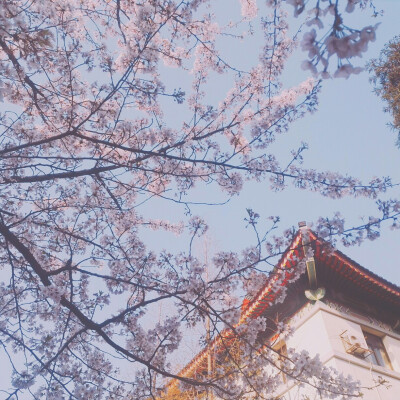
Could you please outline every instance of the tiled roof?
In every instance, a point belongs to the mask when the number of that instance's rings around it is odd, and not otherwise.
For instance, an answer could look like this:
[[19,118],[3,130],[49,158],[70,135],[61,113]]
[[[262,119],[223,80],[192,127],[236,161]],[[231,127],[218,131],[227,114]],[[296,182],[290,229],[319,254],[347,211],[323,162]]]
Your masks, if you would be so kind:
[[347,281],[353,285],[363,290],[375,298],[379,298],[387,302],[400,306],[400,287],[390,282],[362,266],[338,250],[331,252],[324,251],[325,242],[317,237],[314,233],[310,231],[311,240],[315,242],[315,259],[324,263],[327,267],[331,269],[330,277]]
[[[400,288],[358,264],[338,250],[325,251],[329,247],[323,239],[317,237],[311,230],[307,230],[310,243],[315,252],[314,257],[317,263],[317,276],[318,274],[318,260],[330,269],[329,278],[336,277],[360,288],[375,298],[376,297],[400,307]],[[282,256],[270,277],[263,286],[251,300],[246,299],[242,306],[242,313],[240,319],[234,328],[246,323],[249,318],[255,318],[267,310],[279,295],[281,290],[272,290],[275,282],[285,274],[281,287],[285,286],[294,273],[294,267],[300,259],[304,258],[301,229],[299,230],[293,239],[291,244]],[[226,329],[204,349],[199,353],[177,375],[188,377],[207,368],[207,359],[209,352],[223,351],[234,337],[234,332],[230,329]],[[169,386],[178,382],[172,381]]]

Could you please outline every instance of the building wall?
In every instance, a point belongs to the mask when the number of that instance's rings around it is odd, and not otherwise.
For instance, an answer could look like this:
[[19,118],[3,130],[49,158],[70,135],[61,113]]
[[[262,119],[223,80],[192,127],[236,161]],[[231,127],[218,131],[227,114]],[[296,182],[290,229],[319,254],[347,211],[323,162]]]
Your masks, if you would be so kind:
[[[355,312],[338,304],[317,302],[314,306],[309,305],[294,316],[291,322],[294,329],[294,335],[287,340],[287,347],[293,347],[296,351],[307,350],[312,356],[318,354],[325,365],[330,366],[343,373],[361,381],[362,386],[372,388],[363,390],[363,400],[393,400],[400,399],[400,335],[393,332],[390,328],[381,322]],[[364,338],[363,330],[381,337],[391,362],[392,368],[377,366],[366,360],[347,353],[341,337],[345,335],[355,336],[363,347],[368,348]],[[303,399],[303,395],[308,395],[310,399],[320,399],[310,387],[301,388],[289,380],[281,389],[278,394],[281,399],[290,400]],[[381,380],[387,381],[383,385],[373,388]]]

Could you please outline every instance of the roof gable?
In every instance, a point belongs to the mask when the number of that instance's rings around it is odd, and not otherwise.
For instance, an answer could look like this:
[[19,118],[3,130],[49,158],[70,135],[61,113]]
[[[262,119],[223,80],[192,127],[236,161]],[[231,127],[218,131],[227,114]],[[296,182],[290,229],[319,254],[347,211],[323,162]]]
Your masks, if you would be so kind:
[[[309,260],[309,256],[305,255],[307,247],[311,247],[313,251],[313,260],[315,264],[316,276],[317,281],[331,289],[339,288],[343,285],[354,290],[365,298],[378,302],[386,308],[390,308],[395,315],[400,319],[400,288],[358,264],[338,250],[332,248],[329,243],[319,237],[307,227],[302,227],[295,235],[290,245],[284,253],[274,269],[272,274],[261,288],[251,300],[245,299],[242,306],[242,311],[240,319],[234,328],[244,324],[251,318],[256,318],[275,306],[275,302],[285,288],[297,285],[297,292],[299,292],[299,284],[296,280],[296,265],[301,261]],[[187,366],[179,372],[180,376],[190,376],[206,367],[209,352],[215,352],[222,347],[226,347],[227,343],[236,336],[231,329],[225,329],[220,335],[210,342],[208,346],[195,356]],[[299,281],[301,281],[301,290],[310,286],[311,278],[309,280],[303,275]],[[301,308],[304,303],[298,303],[297,307]],[[303,301],[307,302],[303,293]]]

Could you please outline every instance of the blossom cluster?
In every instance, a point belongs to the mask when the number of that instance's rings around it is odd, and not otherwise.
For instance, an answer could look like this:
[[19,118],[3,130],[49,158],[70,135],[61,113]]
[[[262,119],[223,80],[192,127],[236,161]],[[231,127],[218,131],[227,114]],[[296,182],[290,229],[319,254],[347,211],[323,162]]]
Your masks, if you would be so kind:
[[[207,266],[195,253],[195,242],[207,232],[208,222],[193,213],[193,204],[216,204],[214,193],[222,193],[222,204],[243,190],[246,181],[266,181],[272,190],[282,190],[289,184],[334,198],[350,195],[378,199],[378,195],[394,187],[389,178],[377,178],[365,183],[348,176],[301,167],[301,149],[292,153],[290,165],[273,150],[273,143],[286,133],[293,122],[316,109],[320,84],[312,78],[283,89],[282,72],[297,43],[289,33],[289,20],[284,6],[293,7],[299,17],[311,2],[235,0],[231,22],[220,20],[216,3],[209,0],[172,1],[48,0],[36,1],[12,0],[0,3],[0,101],[0,269],[0,339],[6,352],[17,357],[9,361],[12,374],[9,396],[62,399],[157,398],[168,380],[176,377],[177,354],[182,350],[185,329],[196,329],[207,320],[214,336],[225,326],[233,326],[241,316],[240,299],[244,292],[254,296],[264,283],[273,257],[282,253],[293,235],[289,231],[283,239],[258,234],[260,216],[250,212],[248,224],[256,236],[256,243],[240,251],[221,251],[213,256],[214,273],[207,278]],[[374,39],[376,26],[349,32],[341,30],[335,25],[321,44],[315,29],[305,34],[302,48],[309,53],[308,69],[333,58],[358,57]],[[240,366],[235,377],[213,384],[218,393],[272,392],[279,381],[278,365],[272,375],[262,367],[274,357],[267,350],[266,357]],[[382,219],[391,219],[394,227],[398,227],[399,203],[394,200],[378,204],[382,217],[369,219],[363,229],[372,240]],[[243,57],[230,61],[237,42],[260,37],[260,52],[253,63]],[[265,330],[266,322],[256,318],[242,333],[248,344],[244,361],[252,360],[259,333]],[[279,276],[273,271],[270,276],[277,303],[283,299],[282,280],[296,280],[305,269],[303,260],[294,270]],[[350,242],[359,240],[347,233],[339,215],[330,220],[319,221],[321,235],[340,234]],[[359,70],[342,62],[336,75],[343,76]],[[313,9],[310,25],[320,27],[323,16]],[[202,380],[187,381],[192,387],[205,386]],[[304,365],[307,355],[296,358],[295,365]],[[351,12],[358,1],[347,1],[347,11]],[[325,4],[326,17],[338,12]],[[307,370],[308,375],[316,374],[317,366]],[[279,219],[272,217],[271,232]],[[163,239],[172,233],[171,243]]]
[[[319,75],[323,78],[338,77],[343,77],[347,79],[351,74],[358,74],[364,69],[360,67],[355,67],[348,61],[356,57],[361,57],[363,53],[367,51],[369,43],[375,41],[378,24],[367,26],[360,29],[350,28],[343,24],[343,20],[338,2],[335,5],[330,3],[324,8],[318,4],[316,7],[309,12],[314,17],[308,20],[307,25],[316,27],[304,33],[301,43],[302,50],[308,54],[308,59],[303,61],[302,66],[303,70],[308,70],[315,76]],[[324,25],[321,18],[325,17],[330,15],[332,16],[332,24],[330,30],[319,38],[317,30],[324,30]],[[291,0],[289,3],[295,7],[295,15],[302,13],[305,7],[304,0]],[[365,3],[357,0],[348,0],[344,12],[350,13],[354,11],[356,4]],[[329,69],[329,65],[335,55],[337,59],[337,67],[333,74]],[[321,64],[322,70],[317,69]]]

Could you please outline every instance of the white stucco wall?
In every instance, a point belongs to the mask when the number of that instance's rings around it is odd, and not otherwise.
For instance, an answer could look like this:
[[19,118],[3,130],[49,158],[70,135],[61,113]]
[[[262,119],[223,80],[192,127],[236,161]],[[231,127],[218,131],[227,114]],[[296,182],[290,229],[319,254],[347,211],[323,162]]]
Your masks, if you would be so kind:
[[[383,342],[388,353],[388,355],[390,359],[394,370],[400,372],[400,340],[391,336],[386,336],[383,338]],[[399,394],[399,400],[400,398],[400,392]]]
[[[342,311],[318,301],[315,305],[307,307],[292,318],[292,324],[295,330],[293,335],[287,342],[287,346],[294,348],[298,351],[305,349],[312,355],[319,354],[321,360],[325,365],[333,367],[346,375],[350,375],[355,379],[360,380],[363,387],[371,387],[376,386],[376,382],[383,379],[387,381],[387,385],[382,385],[376,388],[363,390],[363,400],[400,400],[400,336],[391,331],[387,326],[376,321],[349,311]],[[362,345],[367,347],[362,330],[367,330],[383,338],[383,342],[390,359],[393,369],[373,365],[367,361],[346,353],[340,336],[345,330],[347,334],[357,337]],[[310,388],[299,389],[297,384],[289,383],[282,387],[278,394],[285,400],[301,400],[306,393],[310,399],[319,399],[319,396],[315,397],[315,392]]]
[[329,335],[322,313],[319,311],[314,314],[310,314],[310,316],[305,323],[298,326],[295,333],[287,342],[287,346],[299,350],[305,350],[309,352],[312,357],[318,354],[322,357],[327,353],[329,353],[332,349],[329,339]]

